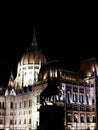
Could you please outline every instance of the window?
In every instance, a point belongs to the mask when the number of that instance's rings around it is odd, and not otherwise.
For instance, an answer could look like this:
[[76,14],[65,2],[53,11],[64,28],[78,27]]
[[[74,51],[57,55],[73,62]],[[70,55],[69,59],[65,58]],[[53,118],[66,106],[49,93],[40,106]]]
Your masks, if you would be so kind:
[[0,124],[3,124],[3,122],[1,118],[0,120]]
[[89,112],[90,112],[91,108],[90,110],[90,107],[86,107],[86,111]]
[[3,108],[4,110],[4,102],[0,102],[0,108]]
[[95,110],[95,108],[92,108],[93,113]]
[[19,121],[19,124],[21,124],[21,118]]
[[28,69],[33,69],[33,66],[29,66]]
[[32,112],[32,110],[29,110],[29,114],[33,113]]
[[82,114],[80,117],[80,122],[84,122],[84,116]]
[[67,98],[69,104],[70,102],[70,92],[68,90],[67,94]]
[[2,102],[2,107],[4,110],[4,102]]
[[19,102],[19,108],[21,108],[21,102]]
[[17,121],[15,119],[15,124],[17,124]]
[[24,119],[24,124],[26,124],[26,119]]
[[39,69],[39,66],[35,66],[34,69]]
[[72,122],[72,121],[71,118],[72,120],[71,114],[68,114],[67,117],[67,122]]
[[96,121],[96,117],[94,115],[92,121],[94,124]]
[[91,84],[91,87],[94,87],[94,84]]
[[81,94],[79,94],[79,102],[81,102]]
[[90,122],[90,116],[87,116],[87,122]]
[[10,112],[10,115],[13,115],[13,112]]
[[74,93],[73,96],[73,102],[78,102],[78,97],[77,93]]
[[24,101],[24,106],[25,108],[27,104],[26,103],[28,102]]
[[40,97],[41,96],[37,95],[37,103],[41,102],[40,101]]
[[95,101],[96,100],[92,99],[92,103],[94,106]]
[[33,106],[32,105],[32,100],[29,100],[29,107]]
[[74,106],[74,111],[78,111],[78,106]]
[[74,118],[74,122],[76,122],[77,124],[78,120],[76,116],[75,115]]
[[29,120],[29,124],[31,124],[31,117]]
[[85,111],[85,107],[84,106],[80,106],[80,111]]
[[10,120],[10,124],[13,124],[13,120],[11,118]]
[[66,109],[68,110],[72,110],[72,106],[67,104]]
[[85,96],[81,95],[82,96],[82,100],[81,103],[84,103],[84,97]]
[[10,108],[13,109],[13,102],[10,102]]
[[88,105],[89,103],[89,98],[87,94],[86,96],[86,101]]
[[81,94],[79,96],[79,101],[80,103],[84,103],[84,96],[85,95]]

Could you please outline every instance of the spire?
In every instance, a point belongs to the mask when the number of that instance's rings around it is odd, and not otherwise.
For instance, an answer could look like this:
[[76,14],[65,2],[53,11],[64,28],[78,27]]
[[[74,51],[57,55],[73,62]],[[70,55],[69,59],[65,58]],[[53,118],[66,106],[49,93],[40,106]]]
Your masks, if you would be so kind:
[[12,71],[11,72],[8,84],[8,86],[5,92],[5,96],[10,95],[11,95],[15,96],[16,94],[14,86],[14,77]]
[[37,46],[36,34],[35,33],[35,29],[34,27],[33,39],[31,45],[33,46]]
[[13,87],[14,85],[14,77],[12,72],[11,70],[11,74],[9,79],[8,86],[9,86]]

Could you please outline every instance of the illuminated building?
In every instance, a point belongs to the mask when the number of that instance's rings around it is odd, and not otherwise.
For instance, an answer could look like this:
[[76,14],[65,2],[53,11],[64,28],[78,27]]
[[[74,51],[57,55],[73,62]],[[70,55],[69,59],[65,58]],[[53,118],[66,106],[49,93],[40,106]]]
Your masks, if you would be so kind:
[[[88,128],[92,130],[94,130],[96,126],[96,95],[95,86],[96,88],[95,79],[95,66],[97,71],[97,69],[98,64],[96,59],[94,58],[89,59],[85,61],[81,62],[79,72],[74,72],[66,70],[64,70],[57,64],[59,64],[57,60],[47,62],[45,57],[42,52],[38,47],[35,35],[34,33],[34,37],[30,47],[27,50],[23,55],[17,66],[17,74],[15,80],[12,73],[12,71],[6,91],[2,89],[4,88],[0,88],[0,130],[31,130],[36,129],[39,125],[39,116],[40,98],[40,94],[47,86],[48,73],[50,74],[50,78],[57,77],[57,70],[59,66],[60,76],[60,82],[62,90],[60,96],[58,95],[53,99],[54,103],[60,104],[62,105],[63,104],[65,108],[65,117],[64,121],[65,129],[67,128],[71,130],[81,129],[84,130]],[[46,103],[50,105],[48,100],[47,98]]]

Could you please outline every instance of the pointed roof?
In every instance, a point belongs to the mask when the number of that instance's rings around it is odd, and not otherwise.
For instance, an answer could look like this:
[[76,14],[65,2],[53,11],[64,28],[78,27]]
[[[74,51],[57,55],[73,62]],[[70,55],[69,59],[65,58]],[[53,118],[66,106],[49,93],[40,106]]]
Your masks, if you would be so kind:
[[31,46],[37,46],[37,42],[36,37],[35,29],[34,27],[33,39],[31,43]]
[[8,84],[8,86],[12,86],[13,88],[14,82],[14,78],[12,70],[11,72]]
[[20,65],[35,64],[33,63],[38,64],[45,64],[46,62],[46,58],[39,47],[37,46],[37,42],[35,32],[35,27],[34,29],[34,33],[32,41],[30,47],[27,48],[27,50],[23,55],[20,61]]

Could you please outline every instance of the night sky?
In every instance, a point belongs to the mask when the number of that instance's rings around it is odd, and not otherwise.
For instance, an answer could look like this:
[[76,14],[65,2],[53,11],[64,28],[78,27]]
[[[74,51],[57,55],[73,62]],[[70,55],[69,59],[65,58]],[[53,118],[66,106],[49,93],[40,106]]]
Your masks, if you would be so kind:
[[23,9],[20,5],[20,7],[11,9],[10,8],[6,11],[4,13],[4,8],[2,11],[0,19],[1,19],[0,30],[0,86],[3,85],[7,85],[11,71],[13,71],[15,78],[17,69],[17,65],[25,51],[31,44],[31,43],[33,36],[34,27],[35,27],[37,42],[38,42],[38,46],[42,51],[46,57],[48,62],[55,59],[59,60],[59,61],[63,69],[78,71],[80,66],[80,62],[89,58],[93,57],[98,58],[97,43],[98,45],[98,23],[96,11],[95,12],[94,8],[84,6],[80,8],[80,6],[76,7],[78,8],[72,6],[68,6],[68,8],[61,7],[59,10],[59,8],[54,6],[50,8],[46,6],[45,9],[41,10],[42,8],[37,7],[35,9],[33,4],[32,8],[28,6],[29,7],[25,6]]

